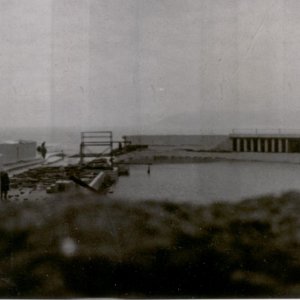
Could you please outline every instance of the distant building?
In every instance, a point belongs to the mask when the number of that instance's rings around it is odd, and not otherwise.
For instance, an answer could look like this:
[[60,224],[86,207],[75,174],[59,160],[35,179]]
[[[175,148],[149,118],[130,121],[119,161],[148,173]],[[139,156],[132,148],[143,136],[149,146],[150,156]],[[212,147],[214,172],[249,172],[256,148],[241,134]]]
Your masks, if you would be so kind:
[[300,153],[300,134],[281,134],[231,134],[230,137],[232,141],[233,152],[254,152],[277,153]]
[[30,141],[21,140],[17,141],[10,141],[0,142],[0,152],[3,164],[13,163],[30,160],[36,158],[36,151],[37,143],[33,141]]

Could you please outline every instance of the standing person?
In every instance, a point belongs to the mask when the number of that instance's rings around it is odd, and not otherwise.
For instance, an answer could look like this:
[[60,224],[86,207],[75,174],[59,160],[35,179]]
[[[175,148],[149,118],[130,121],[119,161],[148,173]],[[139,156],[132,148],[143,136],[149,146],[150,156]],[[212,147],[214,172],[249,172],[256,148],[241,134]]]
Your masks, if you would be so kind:
[[6,171],[2,171],[1,174],[1,198],[2,200],[4,195],[4,199],[7,199],[7,194],[9,190],[10,186],[10,180],[7,172]]
[[45,147],[45,143],[44,141],[41,145],[40,149],[42,157],[44,158],[42,159],[45,159],[47,152],[46,145]]

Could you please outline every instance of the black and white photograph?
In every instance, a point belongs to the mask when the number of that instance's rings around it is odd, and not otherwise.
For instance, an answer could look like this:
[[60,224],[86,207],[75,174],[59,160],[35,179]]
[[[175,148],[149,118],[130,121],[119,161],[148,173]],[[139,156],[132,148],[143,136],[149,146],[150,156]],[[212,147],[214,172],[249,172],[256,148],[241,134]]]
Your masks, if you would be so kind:
[[300,298],[300,0],[0,0],[0,294],[0,298],[74,299],[79,298],[149,299]]

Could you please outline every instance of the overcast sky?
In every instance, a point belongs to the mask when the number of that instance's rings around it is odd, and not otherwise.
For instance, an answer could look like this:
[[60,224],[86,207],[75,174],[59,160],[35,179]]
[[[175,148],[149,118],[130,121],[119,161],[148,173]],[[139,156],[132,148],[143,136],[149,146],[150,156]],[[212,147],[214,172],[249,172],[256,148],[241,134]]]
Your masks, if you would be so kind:
[[98,127],[131,126],[144,130],[162,131],[167,128],[188,133],[196,133],[200,130],[229,130],[233,128],[300,128],[300,0],[114,0],[0,0],[0,126],[79,127],[94,126]]

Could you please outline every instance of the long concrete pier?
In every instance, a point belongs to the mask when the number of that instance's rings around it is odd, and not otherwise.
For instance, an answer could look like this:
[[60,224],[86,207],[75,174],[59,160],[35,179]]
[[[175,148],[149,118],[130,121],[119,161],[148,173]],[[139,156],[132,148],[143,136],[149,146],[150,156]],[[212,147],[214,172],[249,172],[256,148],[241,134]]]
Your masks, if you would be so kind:
[[269,134],[247,134],[237,133],[235,134],[230,134],[229,136],[232,141],[232,151],[237,152],[254,152],[277,153],[296,153],[300,152],[300,134],[283,134],[279,133]]

